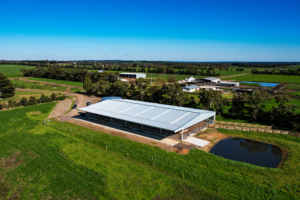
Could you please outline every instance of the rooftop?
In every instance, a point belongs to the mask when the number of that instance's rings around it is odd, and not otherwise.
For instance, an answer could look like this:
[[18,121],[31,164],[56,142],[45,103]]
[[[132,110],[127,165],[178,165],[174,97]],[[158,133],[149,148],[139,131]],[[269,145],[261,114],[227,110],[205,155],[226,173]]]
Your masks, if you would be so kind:
[[200,79],[209,80],[221,80],[219,78],[209,77],[207,78],[202,78]]
[[189,86],[181,87],[184,89],[193,89],[198,88],[200,87],[196,85],[193,85]]
[[78,110],[87,112],[106,116],[128,121],[151,126],[175,132],[185,129],[193,125],[211,117],[215,115],[215,112],[211,111],[189,108],[153,103],[132,100],[124,99],[117,99],[113,100],[106,100],[102,102],[97,103],[90,106],[78,109]]
[[140,74],[147,75],[143,73],[130,73],[124,72],[119,74],[128,74],[133,75]]

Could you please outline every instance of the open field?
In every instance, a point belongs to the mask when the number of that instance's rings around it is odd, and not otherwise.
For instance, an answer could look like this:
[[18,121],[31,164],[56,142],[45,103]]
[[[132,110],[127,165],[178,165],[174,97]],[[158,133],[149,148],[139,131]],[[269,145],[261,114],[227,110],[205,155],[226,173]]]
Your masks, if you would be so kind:
[[31,69],[36,68],[32,66],[20,65],[0,65],[0,73],[4,73],[7,77],[11,78],[15,78],[23,76],[22,75],[22,72],[21,74],[20,69],[24,68],[25,69]]
[[[126,149],[132,145],[147,152],[154,152],[175,155],[175,153],[169,153],[164,150],[119,138],[66,123],[47,122],[43,127],[42,122],[47,116],[55,104],[51,103],[0,112],[0,119],[3,124],[0,130],[0,141],[1,145],[0,152],[0,179],[1,199],[69,199],[153,199],[157,198],[170,199],[221,199],[221,195],[214,191],[200,186],[195,183],[149,165],[132,157],[134,149]],[[90,143],[94,139],[98,140],[99,136],[105,138],[109,149]],[[122,153],[114,150],[119,147],[128,152],[129,158]],[[90,134],[94,134],[88,143],[82,138]],[[70,131],[79,130],[81,135],[72,136]],[[87,134],[81,131],[88,131]]]
[[37,98],[41,98],[40,97],[42,94],[47,95],[51,95],[52,93],[53,92],[45,93],[46,92],[30,91],[26,92],[20,91],[16,91],[14,96],[10,98],[6,98],[1,100],[0,103],[6,103],[10,100],[15,101],[19,101],[24,97],[28,98],[27,99],[31,96],[33,96]]
[[282,75],[272,75],[256,74],[252,74],[250,75],[245,75],[228,78],[224,78],[225,80],[242,81],[262,82],[279,83],[283,82],[294,83],[300,83],[300,76]]
[[57,86],[51,85],[47,85],[43,83],[34,82],[30,81],[21,80],[17,79],[15,79],[11,81],[13,81],[14,85],[16,85],[16,88],[29,89],[33,89],[45,91],[58,91],[62,92],[66,91],[67,87],[63,86],[55,85]]
[[64,85],[68,85],[73,86],[82,87],[82,82],[69,81],[63,80],[50,79],[42,78],[29,78],[29,80],[32,80],[39,81],[52,83]]

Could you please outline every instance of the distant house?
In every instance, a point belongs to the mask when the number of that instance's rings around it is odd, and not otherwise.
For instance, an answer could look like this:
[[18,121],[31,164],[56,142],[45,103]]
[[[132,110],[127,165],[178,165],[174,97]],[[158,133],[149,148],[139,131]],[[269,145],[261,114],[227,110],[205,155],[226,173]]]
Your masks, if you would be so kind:
[[188,78],[185,78],[185,81],[188,82],[194,82],[195,80],[196,79],[192,76]]
[[192,86],[188,86],[182,87],[182,88],[184,92],[191,92],[198,91],[200,87],[196,85],[190,85]]
[[98,70],[99,73],[101,73],[105,71],[106,70]]
[[239,82],[226,82],[223,81],[219,82],[219,85],[222,86],[237,87],[239,87]]
[[219,78],[209,77],[207,78],[203,78],[198,80],[202,83],[211,84],[216,84],[221,81],[220,80]]
[[76,62],[71,62],[71,64],[76,64]]
[[252,89],[243,89],[235,88],[234,90],[239,94],[245,94],[243,93],[252,94],[253,93]]

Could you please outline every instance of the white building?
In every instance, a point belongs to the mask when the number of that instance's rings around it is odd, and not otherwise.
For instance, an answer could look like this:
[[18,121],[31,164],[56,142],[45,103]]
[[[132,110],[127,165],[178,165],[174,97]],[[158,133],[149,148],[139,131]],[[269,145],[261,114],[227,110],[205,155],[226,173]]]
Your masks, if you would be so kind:
[[106,70],[98,70],[99,73],[101,73],[105,71]]
[[200,87],[196,85],[190,85],[192,86],[188,86],[182,87],[182,88],[184,92],[191,92],[198,91]]
[[215,90],[219,91],[220,86],[211,86],[205,85],[207,86],[200,86],[200,90]]
[[218,83],[220,84],[218,85],[222,86],[235,87],[239,87],[239,82],[225,82],[223,81]]
[[188,78],[185,78],[185,81],[188,82],[194,82],[195,80],[196,79],[192,76]]
[[123,78],[135,78],[133,79],[142,78],[146,78],[146,74],[142,73],[127,73],[123,72],[125,73],[120,73],[120,77]]

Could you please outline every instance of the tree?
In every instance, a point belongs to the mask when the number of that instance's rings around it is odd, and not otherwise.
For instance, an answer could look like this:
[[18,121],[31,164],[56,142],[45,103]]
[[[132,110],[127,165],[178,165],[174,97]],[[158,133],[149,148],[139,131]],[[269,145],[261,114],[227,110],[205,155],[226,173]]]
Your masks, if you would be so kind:
[[20,102],[20,103],[22,106],[26,106],[28,103],[28,101],[26,97],[23,97]]
[[215,106],[215,110],[217,114],[217,115],[221,116],[223,114],[224,110],[225,107],[228,106],[229,106],[229,104],[228,100],[220,98],[221,99],[217,99],[214,106]]
[[84,81],[83,87],[88,95],[89,95],[93,92],[91,91],[93,86],[90,78],[88,77],[86,77]]
[[271,96],[265,91],[255,91],[251,94],[245,95],[246,101],[248,106],[246,108],[248,112],[248,115],[255,121],[261,117],[262,115],[263,117],[265,105],[262,105],[263,102],[271,100]]
[[118,82],[110,83],[109,85],[109,89],[107,91],[108,94],[114,96],[118,96],[125,97],[127,95],[128,89],[128,84],[121,81],[116,81]]
[[177,81],[175,77],[174,76],[170,76],[168,79],[168,82],[171,83],[177,83]]
[[239,118],[243,118],[244,117],[245,109],[245,104],[244,97],[240,95],[234,95],[232,99],[231,109],[230,107],[229,112],[233,117]]
[[199,95],[200,101],[200,102],[203,106],[204,107],[210,109],[211,111],[215,102],[222,98],[222,96],[219,91],[211,90],[203,90],[205,91],[200,91]]
[[93,87],[94,87],[93,91],[95,92],[96,90],[97,94],[99,91],[101,94],[105,94],[107,90],[109,87],[109,82],[102,80],[97,81],[96,83],[94,83]]
[[140,78],[136,80],[136,85],[139,90],[140,94],[140,100],[142,100],[143,102],[145,94],[149,85],[149,81],[148,80],[143,78]]
[[0,91],[1,95],[0,97],[3,98],[9,98],[13,96],[14,96],[15,92],[15,88],[12,82],[2,73],[0,73]]

